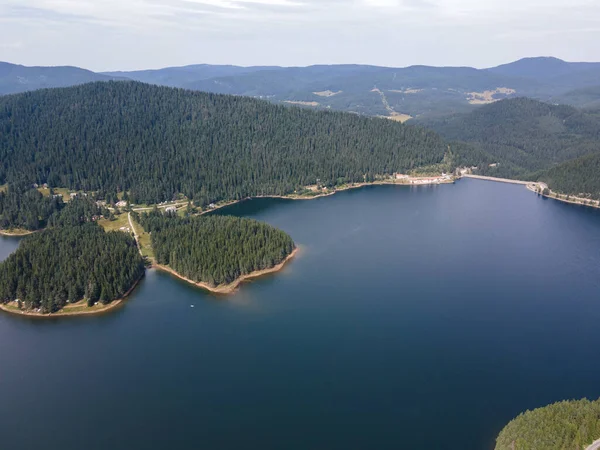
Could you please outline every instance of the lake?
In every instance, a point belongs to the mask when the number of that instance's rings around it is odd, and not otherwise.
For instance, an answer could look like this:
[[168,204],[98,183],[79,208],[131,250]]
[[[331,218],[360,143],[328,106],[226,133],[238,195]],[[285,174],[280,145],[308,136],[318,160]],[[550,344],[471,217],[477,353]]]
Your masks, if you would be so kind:
[[[100,449],[367,449],[423,449],[490,450],[503,424],[522,411],[566,398],[600,398],[600,332],[600,211],[544,199],[520,186],[466,179],[453,185],[368,187],[310,201],[256,198],[218,212],[261,219],[290,233],[302,251],[282,272],[244,285],[236,294],[226,297],[211,295],[152,269],[124,306],[106,315],[45,320],[0,314],[0,448],[61,450]],[[5,257],[18,246],[15,239],[1,238],[0,257]]]

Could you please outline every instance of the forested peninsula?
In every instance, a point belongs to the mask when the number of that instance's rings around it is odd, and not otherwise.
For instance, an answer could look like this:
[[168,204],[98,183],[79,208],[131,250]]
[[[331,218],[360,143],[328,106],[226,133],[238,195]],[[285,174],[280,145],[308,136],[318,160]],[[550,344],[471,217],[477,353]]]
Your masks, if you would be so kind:
[[125,233],[106,232],[95,223],[87,223],[82,225],[51,228],[24,238],[16,251],[0,264],[0,302],[7,311],[35,314],[52,314],[61,310],[81,313],[99,303],[105,306],[126,296],[144,274],[144,263],[133,238]]
[[205,216],[185,217],[154,211],[140,215],[139,220],[146,232],[150,233],[157,268],[167,271],[191,283],[217,293],[228,293],[233,291],[243,280],[278,270],[296,253],[297,249],[291,237],[284,232],[264,223],[249,219],[227,216]]
[[600,400],[593,401],[583,400],[564,401],[523,413],[506,425],[497,438],[495,450],[582,450],[600,438]]

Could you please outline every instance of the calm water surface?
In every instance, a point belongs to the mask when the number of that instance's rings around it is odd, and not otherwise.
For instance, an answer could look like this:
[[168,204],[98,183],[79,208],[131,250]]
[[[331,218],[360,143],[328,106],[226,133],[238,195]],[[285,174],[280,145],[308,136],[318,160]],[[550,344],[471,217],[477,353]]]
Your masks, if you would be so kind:
[[[521,186],[463,179],[455,185],[416,188],[387,186],[366,188],[311,201],[254,200],[226,209],[226,213],[258,218],[288,231],[303,251],[282,273],[247,284],[232,297],[214,297],[161,273],[150,271],[126,306],[105,316],[40,320],[0,314],[0,449],[241,449],[432,449],[489,450],[501,426],[521,411],[561,399],[600,396],[600,294],[600,214],[596,211],[539,198]],[[18,245],[15,239],[0,239],[0,257],[6,257]]]

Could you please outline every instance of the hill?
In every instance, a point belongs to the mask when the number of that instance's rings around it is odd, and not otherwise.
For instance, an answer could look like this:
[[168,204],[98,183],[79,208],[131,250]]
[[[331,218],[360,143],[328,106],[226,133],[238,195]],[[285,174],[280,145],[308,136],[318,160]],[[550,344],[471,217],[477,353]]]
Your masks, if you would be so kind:
[[[576,63],[563,61],[556,58],[526,58],[515,62],[488,69],[478,69],[467,67],[446,67],[414,66],[399,68],[362,65],[319,65],[304,67],[257,66],[249,67],[204,64],[148,70],[95,73],[75,68],[26,68],[10,65],[13,72],[0,88],[0,95],[43,87],[68,86],[90,81],[113,79],[129,79],[152,84],[218,93],[240,95],[262,98],[275,103],[292,104],[314,109],[347,111],[372,116],[378,115],[400,120],[412,117],[433,117],[472,111],[476,106],[503,99],[524,96],[545,101],[561,102],[560,96],[572,90],[581,90],[598,85],[600,77],[600,63]],[[17,73],[16,68],[22,71],[27,70],[30,75]]]
[[109,76],[95,73],[87,70],[69,66],[57,67],[30,67],[12,64],[4,62],[0,62],[0,95],[17,93],[44,88],[65,87],[87,83],[95,81],[106,81],[120,79],[117,77]]
[[532,78],[539,80],[546,80],[595,69],[600,69],[600,63],[589,63],[567,62],[557,58],[551,57],[532,57],[521,59],[517,61],[488,69],[490,72],[502,75],[514,77]]
[[157,203],[182,194],[202,205],[224,199],[232,200],[254,195],[281,195],[318,182],[326,186],[373,179],[374,175],[408,171],[413,168],[440,163],[447,149],[443,140],[433,132],[389,121],[342,113],[309,111],[304,109],[279,106],[255,99],[202,93],[149,85],[136,82],[109,82],[88,84],[69,88],[44,90],[0,98],[0,161],[0,183],[48,184],[52,187],[66,187],[88,191],[127,191],[133,203]]
[[561,104],[566,104],[583,108],[600,108],[600,85],[580,89],[576,89],[550,99],[551,102]]
[[538,179],[547,183],[552,189],[562,193],[584,197],[589,196],[595,199],[600,199],[600,152],[569,161],[542,172],[538,175]]
[[263,70],[272,69],[269,67],[244,67],[229,65],[218,65],[198,64],[179,67],[169,67],[161,69],[157,69],[133,71],[104,72],[103,75],[114,77],[123,78],[153,84],[174,87],[184,87],[195,82],[211,78],[238,75]]
[[483,172],[508,177],[526,177],[534,172],[547,169],[557,164],[599,151],[600,146],[600,117],[569,106],[548,104],[525,98],[517,98],[502,101],[482,107],[468,114],[459,114],[448,118],[420,121],[424,125],[429,127],[448,139],[469,142],[496,158],[498,165],[492,168],[482,168]]
[[579,450],[584,448],[600,437],[600,400],[592,401],[584,399],[576,401],[564,401],[523,413],[513,420],[502,430],[497,439],[495,450],[537,450],[541,449],[548,450],[561,450],[568,449]]

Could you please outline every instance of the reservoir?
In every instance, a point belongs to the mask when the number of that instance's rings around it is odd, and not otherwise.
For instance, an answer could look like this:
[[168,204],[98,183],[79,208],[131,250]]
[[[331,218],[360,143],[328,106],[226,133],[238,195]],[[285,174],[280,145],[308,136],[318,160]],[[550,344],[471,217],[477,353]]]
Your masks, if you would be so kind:
[[[150,270],[125,305],[102,316],[40,319],[0,314],[0,449],[92,450],[171,449],[423,449],[490,450],[500,429],[519,412],[563,399],[600,397],[600,332],[600,211],[541,198],[522,186],[466,179],[449,186],[372,186],[313,200],[253,199],[217,212],[261,219],[290,233],[302,251],[279,273],[245,284],[232,296],[213,296],[165,274]],[[4,258],[19,245],[16,239],[0,237],[0,258]]]

